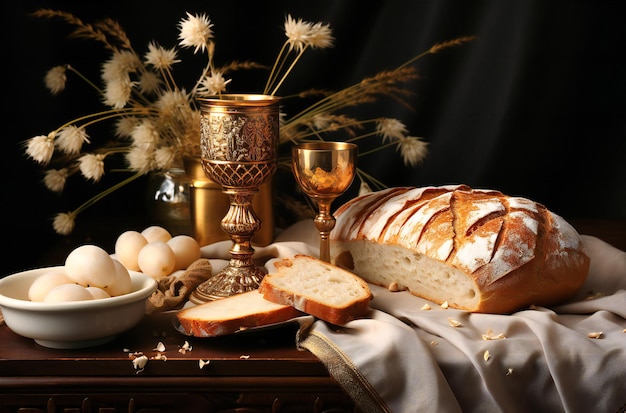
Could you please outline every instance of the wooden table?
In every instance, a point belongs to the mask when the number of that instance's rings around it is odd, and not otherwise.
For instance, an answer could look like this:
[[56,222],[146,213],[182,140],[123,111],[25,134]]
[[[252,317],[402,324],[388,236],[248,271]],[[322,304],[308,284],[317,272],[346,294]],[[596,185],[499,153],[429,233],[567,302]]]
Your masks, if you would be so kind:
[[[320,361],[308,351],[298,350],[295,345],[296,325],[290,325],[262,331],[239,333],[229,337],[209,338],[186,337],[174,329],[170,314],[149,315],[136,327],[104,345],[88,349],[59,350],[46,348],[15,334],[5,325],[0,325],[0,413],[88,413],[143,412],[350,412],[355,411],[354,403],[342,390]],[[134,369],[132,361],[135,352],[142,352],[150,359],[143,370]],[[165,345],[164,359],[153,359],[161,353],[155,350],[159,341]],[[191,351],[180,352],[186,341],[192,346]],[[210,362],[200,369],[200,360]]]
[[[71,350],[55,350],[42,347],[31,340],[16,335],[4,325],[0,325],[0,413],[36,413],[195,412],[341,412],[356,411],[354,404],[315,356],[309,352],[295,349],[295,326],[254,333],[245,333],[227,337],[204,339],[186,337],[175,330],[168,315],[148,316],[141,324],[106,345],[89,349]],[[626,220],[583,220],[572,221],[579,233],[597,236],[626,251]],[[135,370],[126,350],[143,352],[150,357],[158,354],[154,349],[159,341],[165,343],[167,360],[150,360],[143,371]],[[192,350],[184,354],[178,352],[186,339],[192,346]],[[65,250],[50,251],[53,257],[63,256]],[[210,360],[209,365],[200,369],[198,360]],[[60,263],[55,257],[50,264]]]

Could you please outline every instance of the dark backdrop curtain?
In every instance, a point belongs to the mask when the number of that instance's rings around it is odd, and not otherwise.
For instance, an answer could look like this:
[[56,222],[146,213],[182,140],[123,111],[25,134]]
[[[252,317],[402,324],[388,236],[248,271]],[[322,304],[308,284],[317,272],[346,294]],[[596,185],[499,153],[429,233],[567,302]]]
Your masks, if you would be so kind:
[[[106,52],[91,41],[66,39],[70,28],[62,22],[31,18],[28,14],[41,7],[72,11],[87,22],[108,16],[122,23],[137,50],[143,53],[151,39],[168,48],[177,45],[177,25],[187,12],[208,14],[215,26],[218,60],[247,59],[270,64],[284,38],[283,25],[286,14],[309,21],[329,23],[337,40],[334,48],[309,53],[282,89],[285,94],[313,87],[337,89],[398,65],[436,43],[468,35],[478,36],[474,42],[430,56],[416,64],[421,78],[410,85],[415,92],[409,109],[384,100],[362,109],[373,116],[397,117],[405,122],[411,135],[423,137],[429,144],[429,156],[415,168],[404,167],[392,148],[370,157],[359,166],[390,186],[418,186],[462,183],[535,199],[566,218],[626,218],[625,70],[622,61],[626,32],[620,1],[576,1],[520,0],[469,1],[434,0],[390,1],[332,0],[300,1],[134,1],[124,2],[28,1],[2,3],[3,79],[3,203],[3,230],[18,239],[13,256],[22,256],[22,246],[31,244],[32,252],[60,239],[51,230],[49,218],[56,213],[73,209],[86,196],[72,197],[73,193],[92,190],[91,183],[59,198],[42,188],[41,169],[24,157],[21,141],[51,130],[67,119],[101,108],[97,99],[74,78],[64,93],[52,98],[43,85],[43,75],[54,65],[70,63],[96,79]],[[88,217],[121,216],[142,211],[141,188],[135,187],[104,200]],[[181,52],[176,75],[193,83],[203,62],[186,49]],[[234,89],[260,88],[256,78],[233,85]],[[15,261],[15,269],[22,268],[30,261]]]

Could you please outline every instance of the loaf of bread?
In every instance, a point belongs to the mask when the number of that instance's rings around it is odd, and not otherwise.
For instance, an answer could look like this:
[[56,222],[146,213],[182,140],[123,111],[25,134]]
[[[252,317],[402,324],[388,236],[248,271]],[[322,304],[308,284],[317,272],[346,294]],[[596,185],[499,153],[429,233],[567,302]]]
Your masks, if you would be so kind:
[[182,329],[185,334],[198,337],[213,337],[231,334],[254,327],[259,327],[282,322],[303,315],[292,306],[279,304],[264,299],[257,289],[180,310],[176,315]]
[[297,255],[292,258],[286,258],[275,263],[277,271],[266,275],[260,283],[259,290],[267,300],[287,305],[291,305],[301,311],[333,324],[342,325],[350,321],[364,316],[368,312],[370,300],[372,296],[368,284],[355,274],[310,256],[302,255]]
[[337,223],[331,234],[331,262],[355,273],[368,282],[391,289],[406,289],[416,296],[470,312],[509,313],[530,305],[552,306],[569,298],[584,284],[589,268],[589,258],[585,253],[581,238],[572,226],[542,205],[526,198],[507,196],[498,191],[473,189],[464,185],[422,188],[398,187],[366,194],[348,201],[335,212]]

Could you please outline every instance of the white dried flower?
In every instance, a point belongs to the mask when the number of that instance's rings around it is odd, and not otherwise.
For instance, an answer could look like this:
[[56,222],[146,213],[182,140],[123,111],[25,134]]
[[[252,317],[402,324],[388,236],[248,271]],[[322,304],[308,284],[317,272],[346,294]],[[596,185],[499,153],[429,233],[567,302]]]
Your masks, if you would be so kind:
[[61,192],[65,185],[69,170],[67,168],[63,168],[58,170],[56,169],[47,170],[43,180],[46,187],[50,190],[54,192]]
[[70,125],[59,130],[54,144],[63,152],[70,155],[78,154],[81,150],[83,143],[89,142],[88,136],[84,127],[78,127],[74,125]]
[[291,50],[295,49],[299,51],[302,51],[306,45],[311,28],[311,24],[302,20],[303,19],[294,20],[291,15],[287,15],[284,26],[286,35],[288,39],[288,43]]
[[383,142],[384,144],[387,140],[392,141],[400,140],[405,137],[408,132],[406,126],[402,122],[397,119],[389,118],[382,118],[377,120],[376,125],[376,132],[383,136]]
[[117,119],[115,123],[115,133],[117,137],[124,138],[131,138],[133,130],[140,124],[140,120],[136,117],[132,116],[125,116]]
[[164,170],[170,169],[175,160],[176,154],[172,148],[168,147],[161,147],[156,150],[154,160],[157,168]]
[[204,51],[209,45],[214,36],[211,29],[213,26],[208,16],[204,14],[200,15],[193,15],[187,12],[187,19],[185,19],[179,24],[180,30],[179,37],[181,46],[186,47],[194,47],[194,53],[196,53],[200,50]]
[[129,79],[129,74],[137,71],[142,65],[140,59],[134,52],[127,50],[119,50],[114,52],[111,58],[103,63],[101,73],[101,77],[106,83]]
[[87,154],[79,157],[79,167],[82,174],[86,179],[98,182],[104,174],[104,154]]
[[64,90],[67,78],[66,73],[67,67],[65,64],[60,66],[56,66],[50,69],[46,74],[44,80],[46,86],[54,96]]
[[148,46],[148,51],[145,56],[146,64],[151,65],[155,68],[159,70],[168,70],[176,63],[182,62],[177,57],[177,52],[175,48],[170,49],[166,49],[162,47],[155,42],[150,42]]
[[161,79],[157,74],[151,71],[142,72],[139,78],[138,86],[140,93],[145,94],[157,95],[158,94],[163,83]]
[[53,229],[59,234],[63,235],[67,235],[71,233],[74,227],[75,221],[74,214],[70,213],[60,213],[55,216],[53,223]]
[[26,141],[26,149],[25,151],[27,155],[37,162],[44,165],[49,163],[52,157],[54,150],[54,141],[55,133],[51,132],[48,136],[42,135],[36,136]]
[[118,77],[107,82],[105,89],[105,104],[106,104],[116,109],[122,109],[128,102],[132,92],[133,83],[129,77]]
[[397,149],[399,149],[403,158],[404,164],[408,166],[414,167],[424,159],[427,154],[427,148],[428,144],[417,137],[408,136],[401,139],[398,143]]
[[148,119],[144,119],[137,125],[133,129],[131,133],[131,138],[135,147],[140,148],[145,151],[151,156],[151,153],[155,150],[160,138],[160,136],[154,121]]
[[334,38],[332,35],[332,32],[328,24],[323,24],[319,22],[310,26],[310,30],[308,35],[306,41],[309,46],[313,48],[327,48],[333,46]]
[[233,80],[231,79],[226,80],[223,76],[223,73],[221,72],[212,71],[211,74],[202,79],[200,88],[198,90],[199,95],[218,95],[226,91],[226,86]]
[[126,159],[129,164],[129,168],[134,171],[142,173],[146,173],[152,169],[153,154],[148,152],[146,148],[135,146],[133,146],[126,155]]

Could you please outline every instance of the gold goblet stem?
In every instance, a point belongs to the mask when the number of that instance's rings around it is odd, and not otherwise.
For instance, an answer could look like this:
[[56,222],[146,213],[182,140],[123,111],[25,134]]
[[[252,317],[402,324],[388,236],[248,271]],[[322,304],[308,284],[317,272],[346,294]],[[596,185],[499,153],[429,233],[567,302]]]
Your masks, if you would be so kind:
[[336,219],[331,212],[331,206],[333,199],[318,199],[318,205],[319,211],[314,220],[315,225],[319,232],[320,236],[320,259],[326,262],[330,262],[330,234],[336,223]]
[[222,191],[229,195],[230,203],[229,210],[221,222],[221,226],[224,231],[230,235],[233,241],[233,245],[229,251],[231,255],[230,265],[238,267],[251,267],[256,268],[252,261],[252,257],[254,250],[251,244],[252,235],[256,233],[260,228],[260,221],[251,207],[251,202],[252,198],[257,191],[251,190],[241,190],[233,188],[226,188]]

